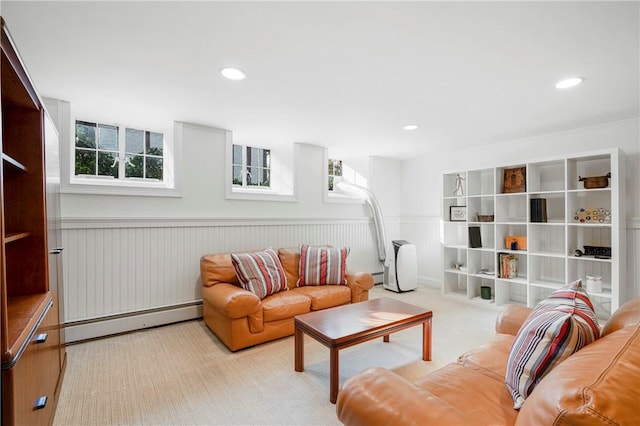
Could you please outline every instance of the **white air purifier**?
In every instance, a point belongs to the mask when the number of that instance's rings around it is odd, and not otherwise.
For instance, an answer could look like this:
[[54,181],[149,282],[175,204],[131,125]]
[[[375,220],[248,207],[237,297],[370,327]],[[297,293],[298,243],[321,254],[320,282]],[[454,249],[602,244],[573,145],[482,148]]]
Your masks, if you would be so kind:
[[417,289],[417,258],[415,245],[411,244],[404,240],[392,240],[394,251],[393,271],[389,276],[388,282],[383,283],[385,289],[396,292],[405,292]]

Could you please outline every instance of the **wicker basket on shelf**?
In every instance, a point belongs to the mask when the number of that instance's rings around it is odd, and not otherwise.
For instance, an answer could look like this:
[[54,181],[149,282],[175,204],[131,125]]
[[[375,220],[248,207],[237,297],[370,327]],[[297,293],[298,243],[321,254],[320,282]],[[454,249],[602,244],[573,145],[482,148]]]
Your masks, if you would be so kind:
[[476,212],[477,221],[480,222],[493,222],[494,220],[494,215],[482,215],[478,213],[480,212]]

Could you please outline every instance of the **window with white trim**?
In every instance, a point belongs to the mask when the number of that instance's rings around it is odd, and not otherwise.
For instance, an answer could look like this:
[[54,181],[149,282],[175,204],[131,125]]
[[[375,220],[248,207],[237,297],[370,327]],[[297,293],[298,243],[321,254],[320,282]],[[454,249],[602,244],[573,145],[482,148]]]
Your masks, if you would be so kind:
[[75,135],[74,176],[79,177],[141,181],[148,182],[164,182],[164,137],[162,133],[115,125],[76,120]]
[[345,202],[350,203],[358,203],[362,202],[362,198],[349,192],[342,191],[336,187],[338,183],[345,182],[357,185],[366,188],[368,187],[368,179],[362,173],[366,174],[369,163],[368,157],[354,158],[347,160],[340,160],[332,159],[329,155],[328,150],[325,149],[324,158],[324,180],[325,184],[324,201],[328,203],[341,203]]
[[337,183],[342,177],[342,161],[340,160],[328,159],[328,191],[334,191],[334,183]]
[[232,181],[234,186],[238,187],[267,188],[271,188],[271,151],[268,149],[233,144],[232,155]]

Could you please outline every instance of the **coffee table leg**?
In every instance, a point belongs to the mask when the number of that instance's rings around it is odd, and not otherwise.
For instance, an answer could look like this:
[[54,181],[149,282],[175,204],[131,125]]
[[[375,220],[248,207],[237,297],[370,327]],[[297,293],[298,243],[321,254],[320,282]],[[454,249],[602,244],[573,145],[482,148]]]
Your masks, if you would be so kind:
[[388,334],[383,336],[383,341],[385,342],[389,342],[390,340],[389,341],[389,336]]
[[339,352],[337,348],[330,348],[330,402],[335,404],[337,400],[338,389],[339,375],[339,365],[338,354]]
[[428,318],[423,324],[423,361],[431,361],[432,356],[431,351],[432,329],[431,318]]
[[303,333],[301,329],[295,326],[295,335],[294,339],[295,351],[295,371],[300,372],[304,371],[304,350],[303,337]]

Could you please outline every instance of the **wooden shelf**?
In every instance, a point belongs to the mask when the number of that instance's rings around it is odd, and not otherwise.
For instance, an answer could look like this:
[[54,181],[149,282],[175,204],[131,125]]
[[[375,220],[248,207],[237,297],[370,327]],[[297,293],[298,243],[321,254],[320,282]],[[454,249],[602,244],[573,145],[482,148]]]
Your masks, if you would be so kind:
[[[2,244],[0,244],[0,299],[1,333],[0,346],[2,377],[2,413],[0,422],[3,426],[51,424],[53,417],[66,358],[60,331],[60,308],[61,283],[58,279],[60,260],[49,263],[47,251],[58,246],[57,217],[56,207],[48,214],[47,201],[51,200],[50,206],[59,206],[58,186],[48,185],[45,158],[57,160],[59,156],[59,141],[54,128],[30,79],[13,41],[6,28],[4,20],[0,17],[1,28],[0,33],[1,150],[0,157],[2,161],[0,215]],[[47,397],[47,407],[34,408],[34,401]]]
[[31,335],[33,334],[52,303],[52,297],[50,292],[25,296],[11,297],[7,298],[7,307],[8,327],[7,332],[8,343],[7,350],[2,355],[2,370],[13,367],[21,352],[29,342]]
[[23,239],[28,237],[32,234],[29,232],[19,232],[17,233],[7,233],[4,238],[4,240],[5,244]]
[[28,168],[18,161],[14,159],[10,156],[2,152],[2,156],[3,164],[8,164],[17,169],[26,172]]

